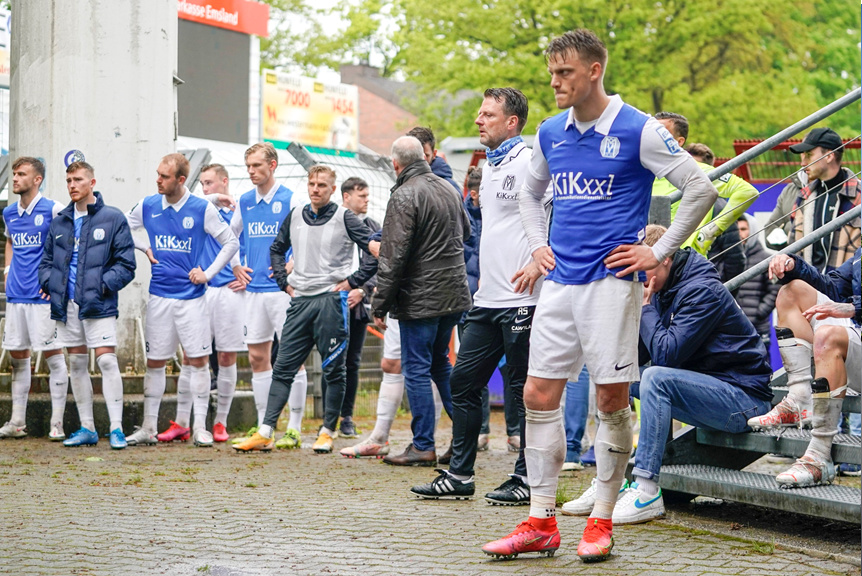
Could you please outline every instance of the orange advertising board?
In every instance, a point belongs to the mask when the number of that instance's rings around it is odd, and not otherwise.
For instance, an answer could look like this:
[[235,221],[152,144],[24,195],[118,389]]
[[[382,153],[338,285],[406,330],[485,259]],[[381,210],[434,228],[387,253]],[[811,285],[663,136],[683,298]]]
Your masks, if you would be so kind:
[[268,38],[269,5],[251,0],[178,0],[178,17],[187,20],[251,35],[255,35]]

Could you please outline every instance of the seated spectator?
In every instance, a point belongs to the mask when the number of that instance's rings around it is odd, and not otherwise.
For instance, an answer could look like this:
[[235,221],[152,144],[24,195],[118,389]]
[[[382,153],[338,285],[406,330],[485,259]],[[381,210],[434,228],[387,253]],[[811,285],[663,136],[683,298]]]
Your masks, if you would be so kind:
[[[633,472],[634,480],[619,498],[613,513],[614,525],[644,522],[664,515],[664,505],[657,478],[673,418],[694,426],[735,433],[746,431],[748,417],[768,412],[772,395],[769,385],[771,370],[766,360],[766,351],[758,334],[720,281],[714,267],[691,248],[685,248],[668,257],[655,269],[647,271],[640,328],[641,365],[652,359],[652,365],[643,370],[640,382],[632,385],[631,394],[641,400],[641,427]],[[647,226],[645,244],[653,246],[666,231],[662,226]]]
[[[848,387],[859,394],[862,369],[862,342],[860,338],[860,256],[862,250],[857,249],[853,257],[836,270],[823,274],[798,256],[779,254],[770,260],[769,275],[783,284],[776,301],[779,326],[776,331],[780,351],[788,379],[788,395],[766,415],[749,420],[749,426],[760,428],[774,428],[812,424],[812,438],[804,455],[789,469],[776,477],[778,484],[788,487],[800,487],[831,483],[836,473],[831,457],[832,440],[838,429],[843,401]],[[811,381],[812,344],[816,379]]]
[[[739,287],[736,298],[743,311],[752,323],[763,341],[767,351],[767,357],[769,361],[770,337],[770,318],[775,306],[775,302],[780,286],[771,282],[766,271],[764,273],[749,280]],[[757,237],[757,221],[752,217],[744,214],[737,222],[740,237],[744,242],[746,258],[746,268],[750,268],[771,256],[771,251],[767,251]]]

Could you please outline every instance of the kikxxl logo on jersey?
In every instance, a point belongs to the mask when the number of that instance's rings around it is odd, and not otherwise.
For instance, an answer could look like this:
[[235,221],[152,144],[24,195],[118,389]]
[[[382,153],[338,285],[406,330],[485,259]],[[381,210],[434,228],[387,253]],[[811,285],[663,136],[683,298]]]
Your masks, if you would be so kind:
[[553,174],[554,199],[565,200],[610,200],[612,195],[612,186],[615,175],[611,174],[602,178],[584,178],[582,172],[560,172]]
[[250,237],[275,237],[278,230],[278,223],[268,224],[261,222],[251,222],[248,226],[248,233]]
[[20,247],[41,246],[42,244],[41,232],[34,234],[29,234],[25,232],[11,234],[12,242],[13,247]]
[[182,240],[172,235],[155,235],[155,246],[156,250],[165,251],[181,252],[190,253],[192,240],[190,237]]

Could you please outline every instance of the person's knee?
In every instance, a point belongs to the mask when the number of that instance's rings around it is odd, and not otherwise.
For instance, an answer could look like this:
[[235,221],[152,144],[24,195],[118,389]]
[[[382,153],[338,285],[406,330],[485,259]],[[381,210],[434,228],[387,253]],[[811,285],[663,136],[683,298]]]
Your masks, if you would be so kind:
[[218,362],[220,366],[230,366],[236,363],[237,356],[236,352],[218,352]]
[[204,367],[208,365],[208,361],[209,357],[207,356],[200,356],[202,357],[187,358],[189,365],[198,368]]
[[814,334],[814,357],[816,366],[821,360],[832,359],[837,355],[846,358],[848,342],[847,333],[843,326],[827,325],[821,325]]
[[146,364],[148,369],[156,369],[165,368],[167,361],[165,360],[159,360],[147,359]]
[[381,363],[381,368],[384,373],[391,374],[401,374],[401,364],[400,359],[396,359],[382,358]]
[[[796,308],[803,309],[803,302],[809,301],[813,298],[816,303],[816,292],[814,288],[801,280],[796,279],[782,286],[776,298],[776,308],[781,309]],[[811,307],[806,305],[805,308]]]

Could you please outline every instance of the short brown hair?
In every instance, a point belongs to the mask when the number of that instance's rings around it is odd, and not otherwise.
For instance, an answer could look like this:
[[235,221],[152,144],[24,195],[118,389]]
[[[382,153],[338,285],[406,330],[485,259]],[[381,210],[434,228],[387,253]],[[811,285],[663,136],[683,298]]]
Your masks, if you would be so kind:
[[213,171],[220,178],[229,178],[229,175],[225,167],[221,164],[213,163],[204,166],[201,170],[201,174],[208,171]]
[[652,224],[645,227],[645,235],[644,242],[646,245],[651,247],[655,245],[668,229],[660,225]]
[[366,181],[361,178],[357,177],[350,177],[342,183],[341,190],[342,194],[349,194],[357,190],[361,190],[368,189],[368,185]]
[[92,166],[88,163],[84,161],[78,161],[70,163],[66,169],[66,173],[70,174],[82,169],[87,171],[91,177],[94,175],[94,170]]
[[40,176],[44,179],[45,175],[45,168],[44,164],[39,158],[23,156],[16,159],[12,165],[12,169],[13,171],[25,164],[30,165],[36,172]]
[[545,56],[548,61],[559,56],[563,56],[572,54],[576,55],[587,63],[597,62],[601,64],[603,71],[606,67],[608,56],[607,48],[595,33],[586,29],[576,29],[565,33],[551,41],[545,51]]
[[244,160],[247,160],[250,155],[259,151],[263,152],[264,157],[267,162],[271,162],[274,159],[278,165],[278,154],[272,143],[268,142],[260,142],[252,145],[245,151]]
[[470,166],[467,171],[466,188],[469,190],[478,190],[481,183],[482,177],[482,169],[477,166]]
[[314,175],[321,173],[326,174],[331,177],[334,184],[336,177],[336,173],[334,169],[326,165],[320,164],[315,164],[309,168],[308,173],[308,177],[310,178]]
[[422,145],[428,144],[432,150],[435,148],[436,140],[432,130],[427,127],[416,126],[405,135],[412,136],[419,140]]
[[161,162],[167,164],[172,164],[175,168],[175,176],[178,178],[182,177],[187,179],[190,172],[190,165],[186,157],[180,153],[174,153],[166,155],[162,158]]
[[687,140],[689,135],[689,123],[686,117],[680,114],[666,111],[657,112],[654,117],[658,120],[669,120],[672,128],[670,131],[675,138],[681,137]]
[[706,144],[700,143],[694,143],[686,147],[686,151],[692,156],[704,163],[713,166],[715,161],[715,156],[713,152]]

